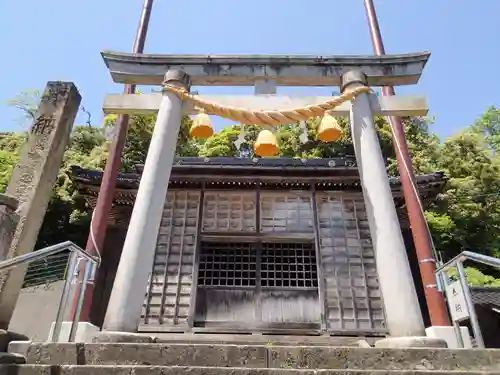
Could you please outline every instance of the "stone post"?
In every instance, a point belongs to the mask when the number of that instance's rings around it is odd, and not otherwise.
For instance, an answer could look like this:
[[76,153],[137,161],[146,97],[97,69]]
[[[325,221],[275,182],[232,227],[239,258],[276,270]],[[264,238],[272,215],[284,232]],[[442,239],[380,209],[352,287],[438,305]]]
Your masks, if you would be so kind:
[[[175,151],[182,118],[182,100],[176,95],[167,91],[163,91],[163,95],[143,171],[127,234],[123,248],[102,330],[133,333],[137,331],[140,320],[143,303],[148,280],[154,260],[157,238],[168,188]],[[182,71],[170,70],[165,74],[165,83],[189,89],[190,85],[190,77]]]
[[[42,97],[27,141],[21,151],[20,161],[14,169],[13,174],[7,188],[6,193],[19,201],[19,222],[7,257],[12,258],[33,251],[58,174],[76,115],[81,101],[81,97],[75,85],[68,82],[48,82]],[[19,293],[23,283],[27,266],[18,266],[0,275],[0,329],[7,329],[16,304]]]
[[19,215],[16,211],[18,207],[18,201],[14,198],[0,193],[0,262],[6,259],[8,255],[12,240],[14,236],[19,219]]
[[[377,265],[377,272],[385,308],[386,320],[390,335],[395,337],[414,336],[425,336],[422,316],[397,215],[386,169],[373,119],[373,115],[368,94],[362,94],[353,100],[350,115],[351,130],[369,224]],[[362,85],[367,85],[366,76],[360,71],[350,71],[342,76],[342,91]]]

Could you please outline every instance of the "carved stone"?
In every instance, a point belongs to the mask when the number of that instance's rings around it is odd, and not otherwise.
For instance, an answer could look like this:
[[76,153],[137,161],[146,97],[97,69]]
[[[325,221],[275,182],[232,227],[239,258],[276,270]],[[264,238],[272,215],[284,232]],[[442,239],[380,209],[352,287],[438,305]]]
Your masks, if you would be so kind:
[[[8,253],[9,258],[17,256],[33,251],[36,241],[59,171],[75,118],[81,101],[81,97],[75,85],[68,82],[48,82],[40,102],[27,142],[23,146],[19,163],[14,169],[12,177],[7,188],[6,193],[19,201],[19,222]],[[25,275],[27,266],[19,266],[0,275],[0,329],[7,329],[9,325]]]

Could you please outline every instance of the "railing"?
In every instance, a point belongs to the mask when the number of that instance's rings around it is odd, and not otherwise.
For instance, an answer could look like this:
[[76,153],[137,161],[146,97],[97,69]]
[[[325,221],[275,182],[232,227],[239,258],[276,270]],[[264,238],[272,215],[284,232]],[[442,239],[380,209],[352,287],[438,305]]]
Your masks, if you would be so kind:
[[[500,259],[468,251],[464,251],[446,263],[435,269],[440,291],[444,291],[449,304],[451,299],[457,296],[449,296],[449,281],[448,271],[454,267],[457,272],[461,291],[457,292],[458,300],[463,299],[466,306],[466,310],[464,310],[454,318],[454,313],[451,313],[456,336],[460,347],[464,347],[464,344],[460,329],[459,323],[469,317],[473,331],[476,344],[479,348],[484,348],[484,343],[481,331],[475,310],[471,293],[466,276],[463,264],[465,261],[470,260],[493,267],[500,268]],[[452,310],[452,305],[449,309]]]
[[[31,264],[35,264],[40,261],[48,263],[51,260],[56,259],[60,262],[64,262],[64,256],[66,256],[65,282],[57,312],[55,323],[50,335],[49,341],[58,342],[60,337],[64,315],[69,302],[71,286],[77,280],[80,268],[84,268],[84,272],[80,290],[78,295],[77,306],[71,319],[71,325],[68,342],[75,341],[79,318],[82,308],[85,291],[88,282],[93,280],[98,264],[97,260],[72,242],[67,241],[62,243],[48,247],[26,254],[0,262],[0,272],[2,272],[20,265]],[[48,272],[49,277],[48,281],[54,281],[50,279],[51,272]],[[55,266],[61,268],[61,263]],[[65,254],[69,251],[69,255]]]
[[72,253],[68,250],[63,250],[62,252],[48,256],[45,258],[31,262],[26,272],[24,279],[23,288],[32,287],[63,280],[66,278],[67,267],[70,254]]

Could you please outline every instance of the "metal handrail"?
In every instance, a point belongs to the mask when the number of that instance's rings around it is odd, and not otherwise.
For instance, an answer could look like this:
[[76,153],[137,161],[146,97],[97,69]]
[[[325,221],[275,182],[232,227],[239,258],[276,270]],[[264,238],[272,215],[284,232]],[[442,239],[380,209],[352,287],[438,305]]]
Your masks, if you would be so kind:
[[82,308],[87,283],[92,282],[99,262],[93,257],[71,241],[67,241],[9,259],[0,262],[0,272],[5,271],[17,266],[39,260],[43,260],[52,255],[65,251],[70,250],[71,254],[69,256],[65,282],[58,309],[55,322],[50,333],[49,341],[58,342],[60,336],[65,310],[68,304],[72,282],[74,278],[78,276],[78,272],[82,261],[84,262],[83,271],[82,286],[79,291],[77,305],[72,318],[68,341],[71,342],[75,340],[79,318]]
[[500,258],[497,258],[489,256],[468,251],[464,251],[447,262],[436,269],[436,272],[442,272],[456,266],[459,262],[462,263],[467,260],[470,260],[487,265],[500,268]]
[[40,260],[32,261],[27,268],[22,288],[31,287],[61,280],[65,280],[66,276],[69,257],[71,254],[71,250],[65,250]]
[[[471,260],[486,265],[498,268],[500,268],[500,259],[493,257],[468,251],[464,251],[459,254],[447,262],[436,269],[436,277],[441,290],[444,290],[448,300],[449,300],[448,289],[442,287],[447,285],[448,279],[447,271],[454,267],[457,270],[459,282],[462,290],[463,290],[463,296],[466,306],[473,331],[475,340],[477,344],[480,348],[484,348],[484,343],[481,331],[475,310],[469,286],[463,265],[464,261]],[[464,344],[460,328],[460,320],[455,320],[452,318],[458,342],[463,348]]]
[[47,257],[69,249],[69,250],[73,252],[77,252],[80,256],[92,262],[97,262],[94,258],[74,243],[70,241],[66,241],[61,243],[54,245],[32,252],[25,254],[9,259],[0,262],[0,271],[4,271],[19,265],[32,262],[32,261],[41,260]]

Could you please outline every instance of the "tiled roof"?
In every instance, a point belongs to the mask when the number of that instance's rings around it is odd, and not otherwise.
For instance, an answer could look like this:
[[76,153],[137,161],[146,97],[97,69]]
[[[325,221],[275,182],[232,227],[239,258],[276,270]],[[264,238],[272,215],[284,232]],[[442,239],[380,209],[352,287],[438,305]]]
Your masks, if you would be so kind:
[[[361,191],[361,185],[355,158],[351,157],[325,159],[257,158],[253,159],[220,157],[212,158],[188,157],[174,159],[169,186],[173,188],[187,189],[192,188],[199,189],[203,186],[208,189],[254,189],[257,184],[264,189],[282,190],[291,189],[309,189],[314,186],[318,190]],[[131,207],[134,203],[137,190],[139,186],[143,165],[136,165],[136,173],[118,173],[113,209],[110,215],[111,221],[128,215],[126,206]],[[83,195],[91,207],[95,206],[101,183],[103,172],[74,166],[71,171],[71,177],[81,195]],[[424,206],[433,201],[446,182],[446,177],[442,171],[417,176],[416,181]],[[397,209],[405,206],[401,190],[400,178],[389,178]],[[407,221],[405,210],[399,209],[400,220]]]
[[[351,157],[324,159],[263,158],[233,158],[223,157],[211,158],[187,157],[175,159],[171,175],[171,183],[175,182],[199,180],[219,183],[235,181],[241,183],[245,177],[250,181],[254,182],[260,179],[268,182],[273,179],[278,183],[302,183],[314,181],[316,183],[330,183],[335,180],[338,185],[352,185],[359,189],[359,175],[355,159]],[[70,175],[77,184],[100,185],[102,175],[102,171],[90,170],[74,166]],[[125,189],[137,189],[143,168],[142,164],[136,166],[137,173],[118,173],[117,187]],[[443,172],[437,172],[416,176],[418,185],[434,185],[439,188],[443,185],[446,179]],[[401,185],[398,177],[390,179],[390,183],[395,186]]]
[[494,307],[500,308],[500,287],[471,287],[471,291],[472,297],[474,304],[492,305]]

